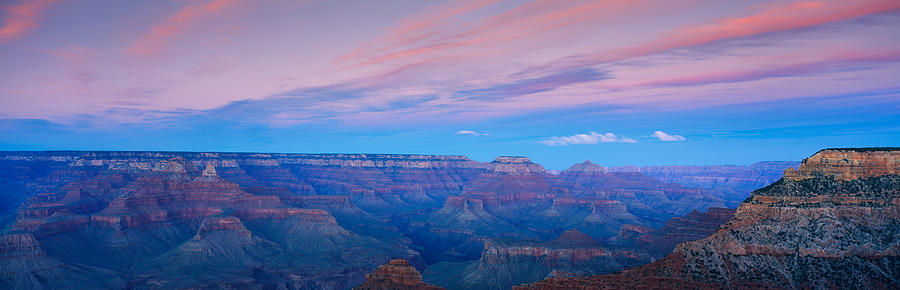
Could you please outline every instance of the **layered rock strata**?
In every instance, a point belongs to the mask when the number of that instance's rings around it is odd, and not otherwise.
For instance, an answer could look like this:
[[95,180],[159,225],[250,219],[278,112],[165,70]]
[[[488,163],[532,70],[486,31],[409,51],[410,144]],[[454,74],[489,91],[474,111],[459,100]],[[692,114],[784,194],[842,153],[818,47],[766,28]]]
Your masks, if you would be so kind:
[[[637,173],[610,172],[596,164],[583,162],[556,176],[525,157],[504,156],[483,164],[461,156],[370,154],[293,154],[165,152],[1,152],[0,157],[0,222],[11,245],[0,250],[0,255],[28,257],[20,262],[5,262],[0,287],[53,287],[73,280],[92,288],[191,287],[239,288],[254,285],[293,288],[346,288],[362,282],[364,275],[391,257],[405,258],[421,269],[426,263],[474,261],[482,258],[485,242],[500,239],[550,241],[569,229],[576,229],[594,239],[603,240],[616,235],[622,227],[660,227],[671,217],[727,204],[721,193],[663,182]],[[217,267],[216,275],[204,275]]]
[[521,288],[526,289],[616,288],[639,288],[651,286],[664,289],[686,288],[755,288],[840,289],[857,288],[880,289],[897,288],[900,283],[900,179],[897,173],[900,148],[864,148],[860,149],[826,149],[804,160],[797,171],[789,170],[785,177],[766,187],[758,190],[740,206],[734,216],[715,233],[704,239],[679,245],[668,257],[656,262],[616,274],[570,279],[549,279]]
[[[65,288],[74,285],[89,288],[136,288],[151,287],[174,288],[210,287],[219,288],[245,288],[249,286],[300,288],[347,288],[362,281],[365,273],[390,257],[403,257],[421,262],[416,251],[401,243],[394,243],[347,230],[327,210],[293,207],[276,196],[246,193],[237,185],[221,178],[213,166],[195,167],[182,158],[172,158],[133,168],[100,171],[59,187],[59,191],[45,192],[29,197],[19,209],[16,220],[0,238],[0,288]],[[314,198],[300,199],[303,203],[321,205],[329,202]]]

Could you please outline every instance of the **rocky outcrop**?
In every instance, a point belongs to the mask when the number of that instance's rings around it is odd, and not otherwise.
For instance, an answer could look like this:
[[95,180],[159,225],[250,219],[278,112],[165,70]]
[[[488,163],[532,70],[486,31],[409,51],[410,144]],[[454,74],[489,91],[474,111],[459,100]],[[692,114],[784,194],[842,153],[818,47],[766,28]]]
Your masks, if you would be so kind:
[[557,238],[550,242],[555,245],[564,246],[579,246],[584,247],[597,246],[598,242],[589,236],[585,234],[580,232],[576,229],[572,229],[564,232]]
[[210,165],[212,164],[207,164],[205,169],[202,171],[201,176],[206,177],[216,177],[218,176],[214,166]]
[[896,288],[900,283],[900,212],[900,178],[897,174],[898,148],[868,148],[864,149],[830,149],[821,151],[804,161],[799,171],[757,191],[739,207],[734,216],[716,232],[705,239],[681,244],[663,260],[616,274],[572,279],[549,279],[521,288],[554,289],[581,287],[609,288],[614,287],[637,288],[653,285],[660,288],[814,288],[819,289],[842,288],[862,288],[879,289]]
[[823,150],[804,160],[799,168],[796,176],[792,179],[796,181],[821,176],[827,176],[843,181],[876,177],[884,175],[896,175],[900,173],[900,148],[850,148],[846,149],[829,149]]
[[487,165],[493,171],[519,175],[542,173],[547,173],[546,169],[541,165],[531,162],[530,158],[519,156],[499,156]]
[[439,287],[423,282],[421,274],[405,260],[401,259],[393,259],[386,264],[380,266],[372,273],[366,275],[366,280],[360,285],[354,288],[358,290],[384,290],[395,289],[399,290],[414,289],[433,290],[444,289],[446,288]]

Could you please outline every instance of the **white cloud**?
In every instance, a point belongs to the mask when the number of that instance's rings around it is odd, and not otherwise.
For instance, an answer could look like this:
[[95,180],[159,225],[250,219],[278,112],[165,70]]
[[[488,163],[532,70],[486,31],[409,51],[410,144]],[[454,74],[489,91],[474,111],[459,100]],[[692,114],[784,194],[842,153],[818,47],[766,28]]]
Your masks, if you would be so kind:
[[668,142],[677,141],[684,141],[686,140],[683,136],[679,135],[670,135],[664,132],[660,131],[655,131],[652,136],[657,138],[662,141]]
[[637,143],[636,140],[622,136],[618,136],[612,133],[600,134],[596,132],[591,132],[588,134],[576,134],[571,136],[553,137],[538,142],[550,146],[564,146],[572,144],[588,144],[607,143],[611,143],[615,142],[620,143]]
[[461,130],[454,133],[457,135],[463,135],[482,136],[487,136],[490,134],[484,133],[479,133],[475,131],[467,130]]

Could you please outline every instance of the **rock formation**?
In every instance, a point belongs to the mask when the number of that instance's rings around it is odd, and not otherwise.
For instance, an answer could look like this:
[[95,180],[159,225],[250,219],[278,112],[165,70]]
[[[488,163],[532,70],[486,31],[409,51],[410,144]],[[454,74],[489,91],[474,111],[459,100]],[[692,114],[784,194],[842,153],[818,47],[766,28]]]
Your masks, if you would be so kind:
[[892,148],[848,148],[846,149],[829,149],[823,150],[804,160],[799,169],[795,181],[813,178],[824,175],[843,181],[871,178],[886,175],[900,175],[900,151]]
[[547,171],[541,165],[531,162],[530,158],[519,156],[500,156],[488,164],[488,167],[495,171],[500,172],[518,175],[522,175],[538,173],[546,173]]
[[734,216],[716,232],[707,238],[681,244],[665,259],[616,274],[577,278],[548,279],[522,288],[528,289],[613,288],[784,288],[807,289],[859,288],[878,289],[897,288],[900,283],[900,178],[897,174],[900,148],[866,148],[862,149],[829,149],[821,151],[803,161],[798,170],[770,185],[756,191],[739,207]]
[[[671,218],[728,204],[721,191],[686,187],[631,172],[610,172],[598,165],[587,162],[555,175],[525,157],[503,156],[485,164],[460,156],[377,154],[295,154],[167,152],[0,152],[0,222],[4,227],[0,240],[0,257],[20,257],[0,259],[0,288],[53,287],[73,282],[90,288],[199,287],[240,288],[255,285],[277,288],[347,288],[363,282],[365,275],[390,258],[404,258],[418,268],[441,262],[470,263],[483,258],[486,242],[502,253],[499,240],[530,240],[544,247],[559,247],[549,243],[572,228],[600,242],[619,234],[623,228],[658,228]],[[576,270],[556,271],[563,276]]]
[[409,264],[407,260],[399,259],[393,259],[386,264],[380,266],[372,273],[366,275],[366,281],[353,289],[359,290],[411,290],[415,289],[428,290],[432,290],[445,289],[423,282],[421,274]]

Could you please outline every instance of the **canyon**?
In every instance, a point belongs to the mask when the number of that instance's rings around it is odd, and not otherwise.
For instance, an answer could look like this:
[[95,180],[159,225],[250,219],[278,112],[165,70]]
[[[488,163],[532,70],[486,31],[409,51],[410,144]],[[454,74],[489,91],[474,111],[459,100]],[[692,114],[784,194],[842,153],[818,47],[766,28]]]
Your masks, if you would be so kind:
[[516,287],[522,289],[656,288],[660,289],[707,288],[741,288],[846,289],[850,288],[893,289],[900,287],[900,169],[900,148],[840,148],[822,150],[803,161],[799,168],[787,168],[782,179],[755,191],[742,203],[733,216],[711,235],[705,238],[680,244],[667,256],[659,261],[613,274],[574,278],[549,278],[533,284]]
[[[0,288],[56,288],[75,283],[90,288],[230,288],[349,289],[369,281],[460,288],[506,288],[550,277],[576,277],[617,271],[659,260],[680,243],[708,236],[735,213],[731,208],[747,198],[746,180],[780,175],[790,162],[761,167],[759,176],[736,175],[728,179],[729,171],[710,174],[709,179],[742,181],[697,184],[678,179],[667,182],[636,171],[615,171],[590,162],[578,163],[556,175],[525,157],[502,156],[490,162],[477,162],[462,156],[372,154],[313,154],[174,152],[103,152],[51,151],[43,152],[0,152],[0,220],[4,228],[0,241]],[[842,173],[846,177],[878,171],[872,168]],[[691,171],[692,181],[703,174]],[[798,175],[809,174],[801,165]]]

